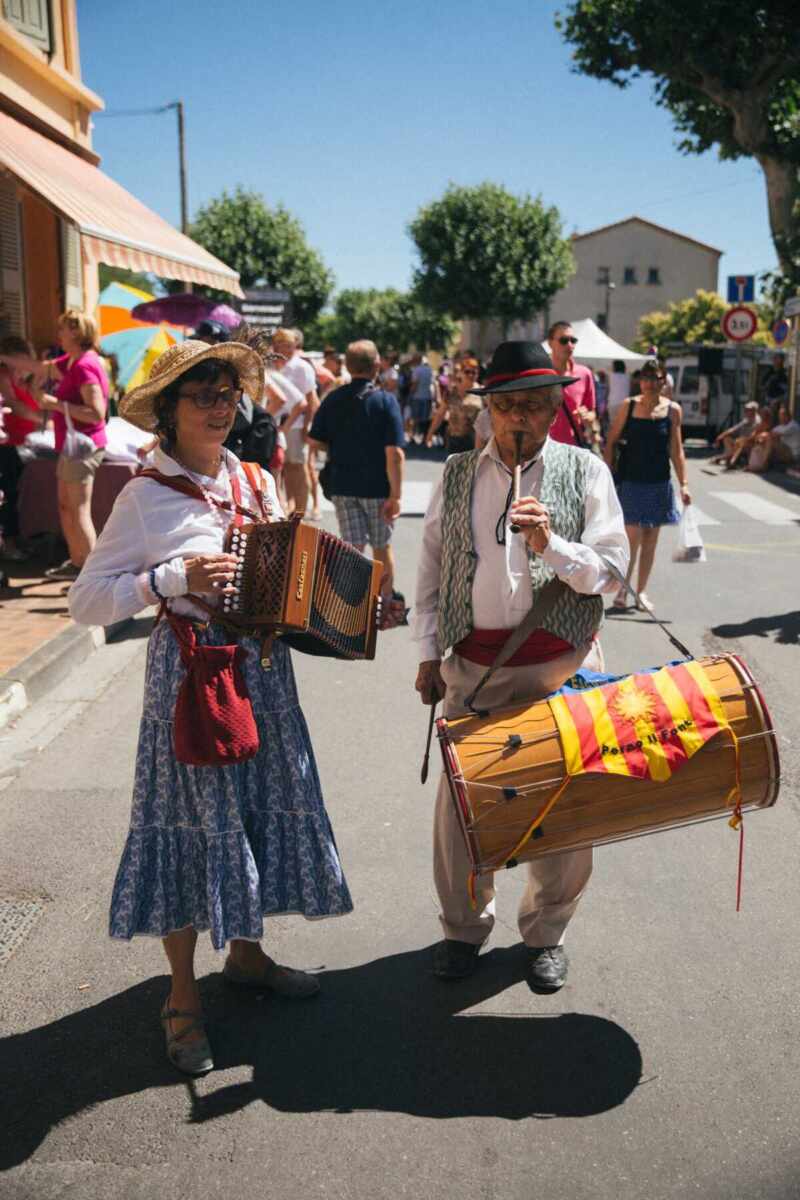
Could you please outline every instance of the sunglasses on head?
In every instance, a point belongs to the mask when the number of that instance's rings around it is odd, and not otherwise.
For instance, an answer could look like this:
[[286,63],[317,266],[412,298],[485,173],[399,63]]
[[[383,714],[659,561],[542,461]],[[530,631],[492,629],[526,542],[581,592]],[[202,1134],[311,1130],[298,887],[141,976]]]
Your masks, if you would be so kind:
[[560,345],[564,346],[570,344],[574,345],[578,343],[578,338],[574,336],[562,336],[557,339]]

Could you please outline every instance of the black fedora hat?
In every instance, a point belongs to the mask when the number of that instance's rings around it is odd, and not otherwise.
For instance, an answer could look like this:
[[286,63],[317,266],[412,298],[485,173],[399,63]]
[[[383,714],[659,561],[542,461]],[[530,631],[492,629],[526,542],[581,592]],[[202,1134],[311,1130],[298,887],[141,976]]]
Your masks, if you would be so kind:
[[575,377],[561,375],[554,367],[551,358],[539,343],[527,341],[507,341],[498,345],[493,354],[483,385],[469,390],[473,393],[479,395],[525,390],[553,386],[566,385],[576,382]]

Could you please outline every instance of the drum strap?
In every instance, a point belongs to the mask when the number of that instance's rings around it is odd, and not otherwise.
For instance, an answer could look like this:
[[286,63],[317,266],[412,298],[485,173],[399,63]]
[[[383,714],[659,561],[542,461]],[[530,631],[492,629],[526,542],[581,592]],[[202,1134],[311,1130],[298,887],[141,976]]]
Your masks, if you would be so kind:
[[[684,658],[691,659],[695,657],[682,642],[677,639],[657,617],[651,606],[646,609],[653,622],[659,626],[671,643]],[[626,591],[634,597],[637,607],[641,607],[638,593],[626,579],[616,566],[607,558],[601,555],[602,560],[612,576]]]
[[[475,699],[496,670],[507,662],[542,623],[554,606],[564,585],[557,577],[547,583],[538,594],[536,600],[524,619],[509,636],[494,661],[481,678],[473,691],[465,700],[465,706],[477,716],[484,717],[489,715],[488,710],[480,710],[475,707]],[[679,639],[675,637],[649,607],[648,613],[683,658],[691,659],[695,656]],[[639,595],[615,565],[607,558],[601,555],[602,560],[614,579],[634,597],[638,605]]]
[[482,676],[474,690],[465,700],[465,706],[478,716],[485,717],[489,715],[488,710],[477,710],[474,705],[475,699],[496,670],[500,668],[507,662],[542,623],[554,606],[562,590],[566,586],[557,578],[553,578],[538,592],[535,602],[521,623],[512,632],[491,665]]

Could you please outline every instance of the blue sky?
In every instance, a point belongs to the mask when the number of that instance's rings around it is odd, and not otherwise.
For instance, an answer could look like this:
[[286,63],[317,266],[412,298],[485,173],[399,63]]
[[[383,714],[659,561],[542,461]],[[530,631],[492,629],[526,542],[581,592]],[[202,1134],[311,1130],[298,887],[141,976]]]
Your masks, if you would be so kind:
[[[571,73],[569,50],[553,27],[558,0],[444,0],[387,5],[351,0],[297,0],[290,6],[260,0],[135,1],[77,0],[84,81],[104,98],[108,111],[147,107],[182,98],[186,106],[190,214],[224,189],[241,184],[290,209],[336,275],[337,287],[408,286],[415,261],[406,226],[421,205],[439,196],[450,181],[468,185],[488,179],[558,206],[567,233],[586,230],[637,214],[722,249],[720,289],[728,274],[757,272],[774,266],[762,173],[752,160],[722,164],[714,155],[680,156],[669,115],[653,103],[649,83],[640,80],[625,91]],[[93,141],[104,170],[168,220],[180,223],[175,114],[134,118],[96,117]]]

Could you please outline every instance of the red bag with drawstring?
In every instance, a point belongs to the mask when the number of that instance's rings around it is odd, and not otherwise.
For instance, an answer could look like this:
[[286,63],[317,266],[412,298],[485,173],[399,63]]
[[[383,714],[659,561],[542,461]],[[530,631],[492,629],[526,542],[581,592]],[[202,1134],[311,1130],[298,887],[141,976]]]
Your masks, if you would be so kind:
[[196,629],[189,620],[167,612],[167,618],[178,641],[186,675],[180,687],[175,707],[173,730],[175,754],[178,762],[195,766],[224,766],[254,758],[259,748],[259,736],[242,667],[243,648],[238,644],[218,646],[198,644]]
[[[171,612],[163,603],[158,617],[165,616],[177,639],[186,675],[179,689],[174,715],[173,734],[176,759],[182,763],[195,766],[223,766],[251,759],[259,750],[259,736],[242,667],[244,649],[238,644],[209,646],[198,643],[195,627],[190,620]],[[138,474],[205,503],[207,494],[186,476],[169,476],[149,467]],[[241,490],[235,472],[231,477],[232,501],[211,500],[218,508],[234,512],[233,525],[241,525],[244,516],[257,521],[258,515],[242,506]],[[269,519],[271,509],[265,499],[258,466],[242,462],[242,467],[261,510],[261,519]],[[198,597],[191,597],[197,603],[202,603]]]

